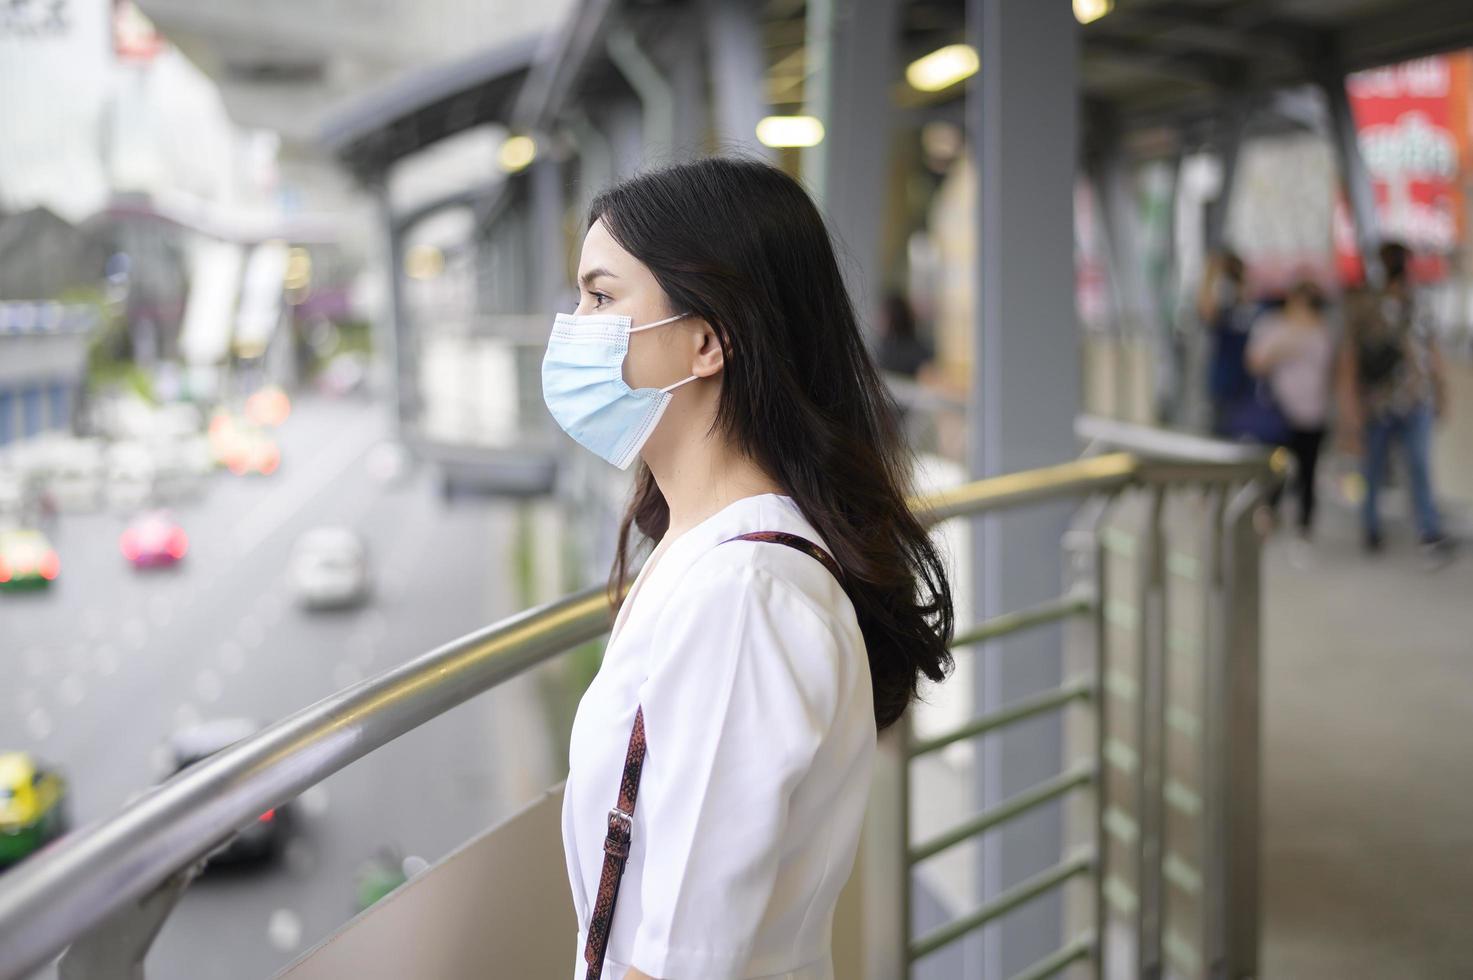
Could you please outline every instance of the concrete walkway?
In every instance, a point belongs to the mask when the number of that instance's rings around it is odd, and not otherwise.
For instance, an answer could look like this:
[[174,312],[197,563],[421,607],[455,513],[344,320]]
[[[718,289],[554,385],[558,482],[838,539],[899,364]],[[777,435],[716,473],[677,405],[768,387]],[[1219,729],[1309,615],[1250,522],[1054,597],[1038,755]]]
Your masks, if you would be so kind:
[[1454,565],[1432,574],[1422,569],[1408,529],[1392,525],[1388,552],[1374,560],[1363,558],[1349,514],[1328,513],[1318,542],[1307,551],[1281,537],[1270,543],[1265,554],[1264,721],[1264,977],[1270,980],[1435,980],[1473,977],[1473,547]]

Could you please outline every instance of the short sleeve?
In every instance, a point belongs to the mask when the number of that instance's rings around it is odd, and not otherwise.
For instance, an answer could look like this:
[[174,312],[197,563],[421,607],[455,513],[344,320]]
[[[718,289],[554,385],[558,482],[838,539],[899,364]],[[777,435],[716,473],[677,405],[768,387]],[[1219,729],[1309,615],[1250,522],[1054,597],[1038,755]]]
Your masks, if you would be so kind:
[[642,907],[631,959],[632,965],[655,978],[740,978],[772,894],[782,852],[790,797],[809,768],[837,709],[837,642],[823,617],[797,588],[764,570],[738,563],[704,570],[699,561],[685,582],[670,595],[658,623],[647,678],[640,690],[648,747],[636,808],[636,831],[648,834],[641,883]]

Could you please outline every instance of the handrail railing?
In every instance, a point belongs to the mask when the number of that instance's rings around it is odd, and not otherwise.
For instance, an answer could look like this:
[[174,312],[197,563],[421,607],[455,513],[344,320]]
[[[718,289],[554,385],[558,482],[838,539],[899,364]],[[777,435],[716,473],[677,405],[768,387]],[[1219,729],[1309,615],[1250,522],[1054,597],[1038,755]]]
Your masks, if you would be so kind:
[[1174,459],[1200,463],[1261,465],[1268,458],[1265,449],[1258,444],[1229,442],[1199,435],[1093,415],[1080,415],[1075,422],[1075,435],[1086,442],[1095,442],[1116,450],[1123,450],[1154,459]]
[[[609,629],[610,611],[603,588],[591,588],[500,621],[319,701],[172,778],[110,816],[71,833],[7,874],[0,886],[0,978],[18,978],[42,964],[111,915],[123,911],[186,870],[266,810],[282,804],[356,760],[469,699]],[[985,479],[910,501],[925,522],[989,512],[1019,504],[1113,490],[1150,481],[1154,465],[1129,453],[1111,453],[1050,467]],[[1241,462],[1243,476],[1261,469],[1262,462]],[[1071,874],[1086,865],[1069,864]],[[1213,467],[1222,480],[1225,466]]]

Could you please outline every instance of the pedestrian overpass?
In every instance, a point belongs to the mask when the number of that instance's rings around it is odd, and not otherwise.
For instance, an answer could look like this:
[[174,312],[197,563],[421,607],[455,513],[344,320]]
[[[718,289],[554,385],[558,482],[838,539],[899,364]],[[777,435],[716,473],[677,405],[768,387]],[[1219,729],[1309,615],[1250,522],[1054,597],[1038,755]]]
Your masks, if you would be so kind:
[[[392,302],[384,340],[395,354],[396,414],[405,440],[425,444],[424,339],[432,324],[405,272],[418,228],[438,214],[465,214],[474,302],[455,333],[503,351],[512,376],[527,381],[525,317],[558,308],[587,196],[606,181],[687,150],[739,147],[800,171],[844,242],[857,297],[871,309],[899,247],[886,210],[890,132],[939,120],[961,126],[974,161],[969,348],[965,395],[937,413],[958,416],[958,472],[914,501],[952,547],[965,613],[955,690],[886,739],[857,870],[835,922],[838,977],[1308,976],[1322,947],[1343,939],[1395,975],[1452,975],[1453,939],[1400,922],[1392,931],[1414,950],[1397,959],[1368,940],[1399,860],[1413,860],[1454,907],[1459,860],[1385,840],[1406,832],[1390,795],[1434,825],[1468,808],[1439,740],[1399,737],[1395,727],[1367,745],[1365,785],[1331,767],[1330,810],[1307,791],[1355,729],[1290,658],[1299,651],[1340,697],[1412,712],[1433,703],[1445,731],[1461,722],[1446,625],[1461,569],[1434,589],[1333,566],[1308,574],[1273,542],[1263,554],[1252,508],[1277,474],[1257,453],[1100,416],[1149,395],[1128,363],[1134,334],[1121,330],[1099,352],[1082,343],[1076,325],[1072,216],[1077,172],[1095,189],[1115,256],[1119,323],[1150,320],[1129,214],[1128,163],[1143,146],[1210,147],[1223,158],[1228,199],[1237,151],[1250,127],[1305,125],[1274,93],[1293,86],[1318,86],[1362,246],[1376,241],[1375,210],[1343,94],[1346,72],[1473,43],[1473,7],[1446,0],[1121,2],[1082,27],[1067,8],[1023,0],[651,4],[580,0],[561,32],[405,78],[342,112],[323,139],[379,201]],[[58,955],[65,978],[139,977],[150,944],[207,854],[246,822],[442,712],[605,634],[609,608],[596,586],[524,612],[315,703],[55,845],[0,880],[0,978],[26,977]],[[552,787],[314,947],[285,977],[560,975],[574,946]],[[389,177],[418,152],[485,124],[536,147],[476,183],[402,210]],[[468,462],[489,485],[522,494],[568,485],[560,448],[518,398],[527,427]],[[895,90],[904,62],[956,42],[969,43],[979,70],[927,94]],[[822,121],[823,140],[807,148],[765,146],[752,135],[770,105]],[[1386,677],[1382,644],[1400,645],[1427,700],[1373,696]],[[609,494],[574,473],[589,522],[607,523]],[[1314,913],[1316,890],[1365,899],[1345,916]],[[586,582],[608,557],[591,525],[584,531]],[[1400,750],[1442,761],[1424,773],[1402,773]],[[1097,374],[1131,397],[1091,402]],[[1206,216],[1205,239],[1221,240],[1221,205]],[[1403,882],[1391,890],[1414,912],[1425,905]]]

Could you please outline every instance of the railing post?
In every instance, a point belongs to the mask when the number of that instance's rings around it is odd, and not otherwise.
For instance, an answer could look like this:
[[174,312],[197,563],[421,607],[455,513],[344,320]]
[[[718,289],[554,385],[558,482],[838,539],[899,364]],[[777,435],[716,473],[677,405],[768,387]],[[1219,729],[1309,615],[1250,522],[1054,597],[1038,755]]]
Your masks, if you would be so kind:
[[1085,937],[1077,920],[1086,916],[1090,924],[1089,948],[1090,974],[1095,980],[1105,977],[1105,936],[1108,920],[1105,881],[1109,866],[1109,842],[1105,819],[1108,775],[1105,748],[1108,727],[1109,691],[1106,681],[1109,629],[1106,613],[1108,598],[1110,553],[1103,534],[1117,499],[1114,492],[1092,496],[1081,508],[1073,529],[1066,535],[1065,548],[1069,556],[1066,592],[1087,588],[1094,596],[1087,621],[1075,636],[1082,656],[1072,658],[1071,666],[1089,686],[1088,719],[1081,727],[1079,737],[1069,738],[1068,743],[1087,745],[1093,772],[1087,811],[1080,814],[1079,823],[1086,825],[1093,853],[1086,909],[1070,923],[1076,940]]
[[1165,540],[1163,517],[1166,491],[1164,485],[1152,489],[1140,569],[1137,646],[1139,681],[1136,719],[1138,848],[1137,962],[1139,976],[1148,980],[1161,976],[1162,970],[1164,789],[1165,645],[1166,608],[1165,593]]
[[1223,568],[1225,619],[1217,706],[1225,725],[1221,750],[1219,791],[1223,806],[1224,879],[1221,900],[1225,912],[1224,967],[1221,975],[1227,980],[1249,980],[1257,976],[1260,929],[1260,612],[1260,538],[1252,517],[1262,498],[1262,486],[1254,481],[1233,497],[1226,514],[1226,543]]
[[1092,620],[1093,631],[1092,644],[1094,693],[1093,706],[1094,738],[1093,832],[1095,851],[1091,899],[1093,908],[1094,932],[1093,967],[1095,980],[1103,980],[1106,973],[1107,926],[1109,921],[1105,885],[1109,868],[1108,853],[1110,846],[1105,820],[1108,776],[1105,749],[1108,727],[1109,696],[1106,681],[1109,633],[1106,611],[1109,594],[1109,555],[1102,532],[1111,510],[1113,496],[1103,504],[1094,523],[1093,572],[1096,600]]
[[181,869],[142,898],[121,908],[71,944],[59,961],[59,980],[144,980],[144,962],[153,942],[189,884],[203,868],[203,860]]
[[835,932],[835,975],[852,975],[862,980],[894,980],[909,977],[910,915],[909,811],[909,714],[879,736],[870,799],[862,830],[855,876],[846,892],[857,891],[857,904],[851,894],[841,897]]
[[1226,959],[1227,911],[1224,888],[1226,877],[1226,785],[1224,764],[1228,735],[1224,716],[1227,654],[1226,632],[1232,614],[1227,602],[1226,576],[1228,487],[1213,488],[1204,540],[1202,569],[1203,605],[1201,703],[1202,736],[1199,757],[1202,768],[1203,812],[1200,835],[1205,887],[1203,891],[1203,950],[1208,976],[1219,977]]

